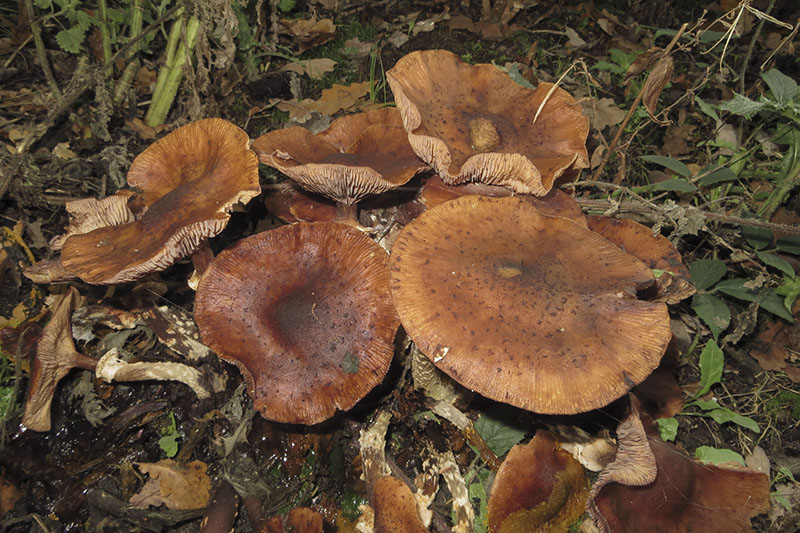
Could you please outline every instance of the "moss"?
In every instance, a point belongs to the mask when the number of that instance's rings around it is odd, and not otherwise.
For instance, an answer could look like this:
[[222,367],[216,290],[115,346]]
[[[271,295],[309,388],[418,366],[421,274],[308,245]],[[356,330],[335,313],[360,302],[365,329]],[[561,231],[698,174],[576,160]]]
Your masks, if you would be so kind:
[[794,421],[800,421],[800,393],[790,390],[781,390],[766,402],[766,409],[768,413],[779,416],[781,412],[788,413]]

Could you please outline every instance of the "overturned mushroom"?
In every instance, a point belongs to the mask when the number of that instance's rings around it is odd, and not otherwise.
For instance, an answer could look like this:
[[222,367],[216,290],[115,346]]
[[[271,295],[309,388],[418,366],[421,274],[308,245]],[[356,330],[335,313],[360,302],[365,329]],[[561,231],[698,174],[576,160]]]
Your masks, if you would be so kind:
[[637,299],[638,292],[655,283],[650,269],[596,233],[560,217],[549,217],[517,198],[488,198],[467,196],[446,203],[424,213],[404,228],[393,246],[391,260],[391,285],[393,299],[403,324],[410,337],[437,366],[465,386],[496,400],[540,413],[571,414],[601,407],[620,397],[643,380],[657,367],[671,335],[666,304]]
[[464,63],[453,53],[443,50],[415,51],[400,59],[387,75],[411,145],[420,158],[427,162],[451,185],[472,181],[506,187],[520,193],[547,194],[556,179],[570,169],[587,168],[589,162],[585,144],[589,129],[589,121],[582,113],[580,107],[567,92],[548,83],[541,83],[535,91],[520,86],[507,75],[491,64],[471,65]]
[[399,323],[390,301],[386,253],[366,235],[348,225],[333,223],[298,223],[248,237],[217,257],[201,280],[195,300],[195,316],[204,342],[221,357],[236,364],[243,374],[256,409],[266,418],[282,422],[314,424],[333,416],[337,409],[348,410],[381,381],[388,369],[393,353],[393,338]]

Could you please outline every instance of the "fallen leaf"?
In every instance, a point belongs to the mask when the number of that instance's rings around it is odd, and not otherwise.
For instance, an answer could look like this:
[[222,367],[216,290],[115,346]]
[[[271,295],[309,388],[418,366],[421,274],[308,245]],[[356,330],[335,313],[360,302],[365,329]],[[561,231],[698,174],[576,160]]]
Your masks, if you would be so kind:
[[565,27],[565,33],[568,38],[568,44],[573,48],[578,49],[586,46],[587,42],[580,37],[576,31],[569,27]]
[[62,159],[69,160],[76,158],[77,156],[69,147],[69,143],[67,142],[57,143],[53,150],[53,154]]
[[688,144],[696,127],[688,123],[684,123],[679,125],[674,125],[668,129],[664,137],[663,143],[660,150],[661,154],[668,155],[674,157],[686,154],[690,152],[692,148]]
[[140,119],[135,117],[133,120],[127,121],[125,123],[127,127],[139,135],[140,138],[144,140],[153,140],[158,134],[160,132],[168,127],[164,124],[154,127],[149,126]]
[[206,473],[207,466],[204,462],[196,460],[184,465],[169,459],[165,459],[156,463],[135,463],[139,470],[144,474],[149,474],[150,478],[138,493],[131,497],[130,504],[134,507],[145,508],[149,506],[157,507],[163,504],[170,510],[180,510],[205,508],[210,498],[211,482]]
[[406,43],[409,39],[408,33],[405,31],[396,31],[388,38],[388,42],[394,46],[395,48],[399,48]]
[[326,73],[333,71],[336,64],[336,62],[327,58],[320,58],[316,59],[302,60],[288,63],[279,70],[290,71],[300,74],[306,74],[312,79],[317,80],[321,79]]
[[769,475],[770,471],[770,461],[764,449],[756,444],[751,453],[746,456],[745,460],[746,466],[752,470]]
[[311,48],[321,45],[333,39],[336,27],[331,19],[328,18],[319,20],[313,18],[309,20],[301,20],[281,19],[280,23],[288,34],[292,35],[298,43],[300,54]]
[[311,110],[315,110],[324,115],[330,116],[341,110],[351,110],[356,104],[361,97],[369,93],[370,87],[370,81],[357,83],[347,86],[335,84],[330,88],[323,90],[320,99],[314,102],[309,106]]
[[[800,383],[800,359],[797,355],[800,350],[800,327],[797,322],[790,324],[783,321],[773,321],[758,335],[756,343],[750,353],[758,362],[762,369],[767,370],[784,372],[795,383]],[[800,311],[800,299],[792,311],[796,314]]]
[[652,120],[659,123],[665,124],[654,116],[656,111],[659,98],[664,88],[671,78],[674,68],[674,62],[671,56],[667,55],[661,57],[648,75],[646,80],[642,89],[643,95],[642,101]]
[[356,37],[344,41],[341,51],[344,55],[350,58],[361,58],[369,56],[375,43],[363,42]]
[[622,122],[627,112],[617,107],[611,98],[603,98],[598,100],[587,98],[580,101],[583,112],[590,118],[594,128],[600,131],[609,126],[617,125]]

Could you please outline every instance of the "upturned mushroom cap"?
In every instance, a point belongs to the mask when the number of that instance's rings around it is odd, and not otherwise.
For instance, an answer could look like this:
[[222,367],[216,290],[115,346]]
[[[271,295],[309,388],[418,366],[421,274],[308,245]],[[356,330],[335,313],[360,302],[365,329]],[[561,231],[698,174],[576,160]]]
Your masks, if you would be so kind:
[[488,505],[488,519],[489,531],[496,533],[514,533],[524,531],[564,531],[583,514],[589,493],[589,489],[583,467],[567,452],[559,448],[558,442],[550,432],[538,431],[529,444],[513,446],[496,475]]
[[415,51],[400,59],[387,75],[411,145],[419,157],[430,164],[447,183],[455,184],[473,181],[503,186],[520,193],[544,194],[552,187],[554,180],[568,169],[587,168],[589,162],[585,144],[589,129],[589,122],[574,99],[564,90],[557,88],[548,96],[553,84],[541,83],[534,92],[517,84],[506,74],[490,64],[468,65],[451,52],[442,50]]
[[341,204],[350,205],[371,194],[377,194],[397,187],[406,183],[417,173],[429,167],[415,155],[409,144],[397,110],[386,108],[343,117],[334,121],[327,130],[317,135],[301,127],[292,127],[266,133],[253,142],[252,147],[262,163],[272,166],[293,179],[304,188],[332,199]]
[[671,336],[666,304],[637,300],[636,293],[654,283],[650,269],[597,234],[560,217],[548,217],[518,198],[490,198],[466,196],[430,209],[405,227],[393,246],[390,265],[392,296],[405,330],[419,347],[438,367],[465,386],[493,399],[539,413],[571,414],[603,407],[645,379],[657,366]]
[[195,316],[204,342],[222,357],[236,364],[242,372],[256,408],[268,419],[291,423],[314,424],[333,416],[337,409],[348,410],[383,379],[393,355],[393,340],[399,321],[391,304],[388,286],[388,257],[380,247],[357,229],[337,223],[298,223],[248,237],[222,253],[212,262],[201,281],[196,295]]
[[684,264],[680,254],[672,243],[662,235],[654,235],[650,229],[632,220],[616,219],[605,216],[588,216],[587,221],[590,229],[602,235],[628,253],[641,260],[651,268],[663,271],[656,281],[657,298],[671,304],[676,304],[695,293],[688,268]]
[[22,421],[23,426],[34,431],[49,431],[51,427],[50,411],[53,398],[59,381],[68,374],[71,369],[77,367],[94,371],[97,361],[76,351],[73,340],[70,320],[78,295],[77,289],[71,288],[51,307],[51,319],[45,327],[38,344],[36,356],[32,363],[28,396]]
[[111,284],[132,281],[152,272],[164,269],[193,252],[203,240],[218,234],[227,225],[230,210],[236,203],[245,203],[260,193],[257,157],[248,147],[249,139],[243,130],[223,119],[206,119],[182,127],[154,143],[135,159],[128,173],[128,184],[142,190],[141,196],[146,210],[135,221],[96,229],[87,233],[72,235],[63,242],[61,261],[64,268],[90,284]]

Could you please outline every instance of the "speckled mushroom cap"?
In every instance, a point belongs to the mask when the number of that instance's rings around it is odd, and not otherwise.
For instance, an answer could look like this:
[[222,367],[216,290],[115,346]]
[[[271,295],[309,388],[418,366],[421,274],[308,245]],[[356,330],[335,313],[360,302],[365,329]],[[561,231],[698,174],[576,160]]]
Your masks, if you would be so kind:
[[420,158],[429,163],[448,184],[455,184],[474,181],[503,186],[520,193],[543,195],[552,187],[554,181],[568,169],[587,168],[589,162],[585,144],[589,129],[589,121],[573,98],[564,90],[557,88],[548,96],[553,84],[541,83],[535,91],[522,87],[497,68],[488,64],[471,65],[464,63],[453,53],[442,50],[415,51],[400,59],[387,75],[411,145]]
[[337,409],[348,410],[381,381],[388,369],[393,353],[393,338],[400,323],[391,304],[388,285],[388,255],[378,245],[357,229],[343,224],[322,222],[288,225],[243,239],[230,249],[219,254],[203,275],[196,294],[195,316],[203,341],[219,355],[240,367],[255,407],[266,418],[280,422],[314,424],[331,417]]
[[654,284],[651,269],[598,234],[560,217],[548,217],[520,199],[464,196],[425,212],[403,229],[393,246],[390,264],[392,297],[407,333],[435,365],[462,384],[490,398],[539,413],[572,414],[602,407],[640,383],[657,367],[671,336],[666,304],[637,300],[637,292]]
[[406,183],[417,173],[429,167],[417,157],[410,146],[398,112],[395,108],[385,108],[357,114],[347,115],[333,122],[327,130],[316,135],[301,127],[292,127],[266,133],[253,142],[252,147],[262,163],[272,166],[294,180],[305,189],[325,196],[345,205],[356,203],[365,196],[390,190]]
[[135,159],[128,173],[128,184],[139,189],[146,211],[131,222],[95,229],[87,233],[70,235],[63,243],[61,261],[64,268],[87,283],[110,284],[132,281],[152,272],[162,270],[195,251],[202,241],[221,232],[227,224],[230,210],[236,203],[245,203],[260,193],[257,158],[249,148],[249,138],[245,132],[233,124],[221,119],[205,119],[180,128],[154,143]]

